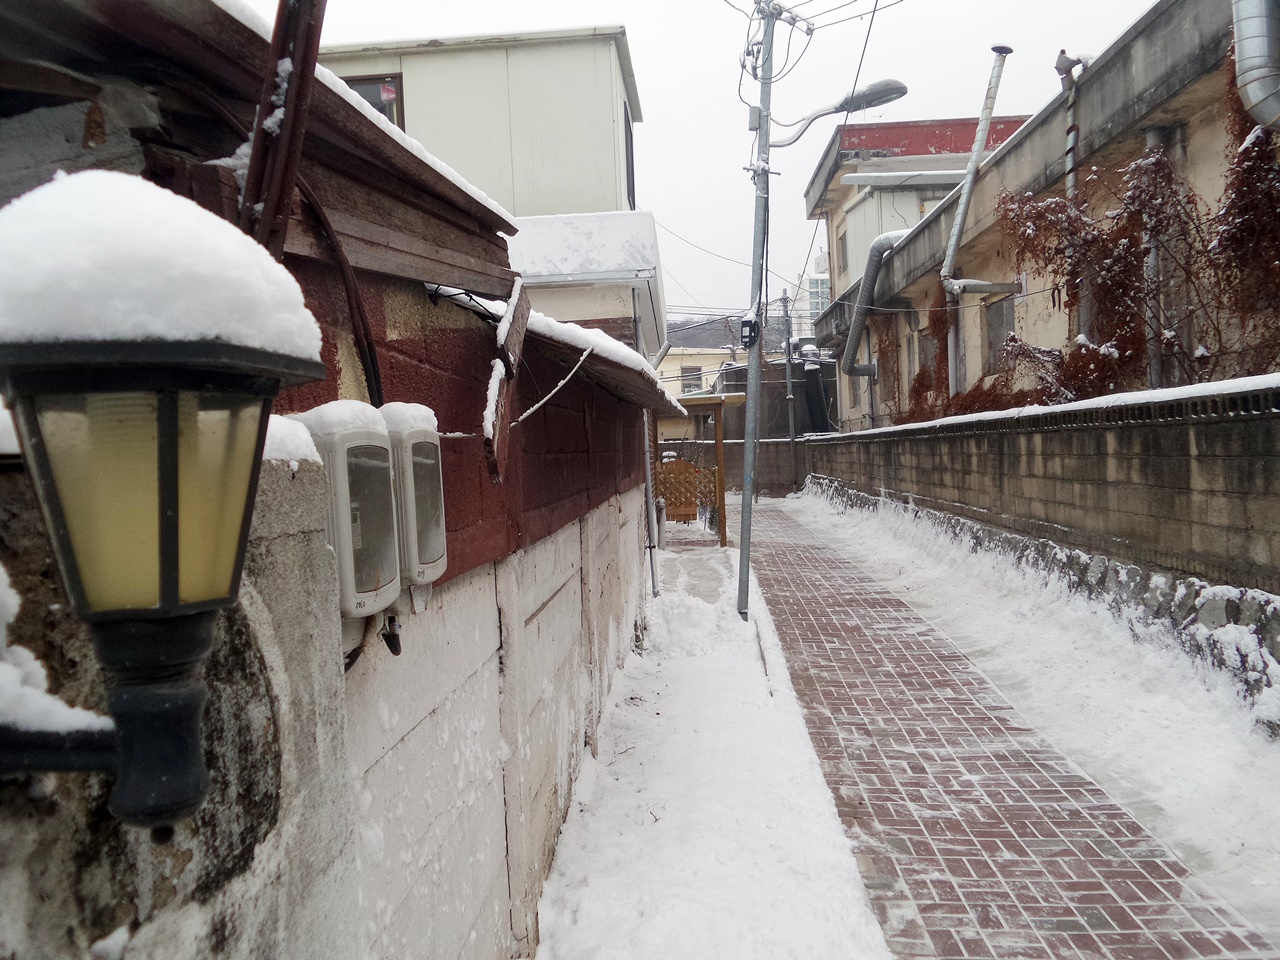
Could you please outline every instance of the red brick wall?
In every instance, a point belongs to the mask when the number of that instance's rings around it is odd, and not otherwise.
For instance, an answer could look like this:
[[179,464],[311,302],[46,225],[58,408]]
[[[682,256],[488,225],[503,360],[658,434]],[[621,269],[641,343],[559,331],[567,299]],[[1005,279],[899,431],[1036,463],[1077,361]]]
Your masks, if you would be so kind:
[[[643,412],[578,376],[512,432],[504,483],[492,483],[480,436],[444,439],[442,445],[449,565],[442,582],[543,538],[619,493],[643,483]],[[374,334],[385,400],[424,403],[436,412],[442,433],[480,434],[491,361],[496,355],[493,327],[467,311],[448,303],[432,304],[422,284],[381,275],[360,273],[361,292]],[[345,395],[365,399],[363,374],[355,357],[344,291],[336,272],[327,265],[289,258],[286,262],[302,286],[308,304],[320,322],[324,338],[322,356],[330,372],[327,380],[283,392],[276,405],[277,413],[301,410],[338,398],[340,381]],[[544,397],[568,373],[569,365],[545,353],[530,339],[522,363],[513,420]]]

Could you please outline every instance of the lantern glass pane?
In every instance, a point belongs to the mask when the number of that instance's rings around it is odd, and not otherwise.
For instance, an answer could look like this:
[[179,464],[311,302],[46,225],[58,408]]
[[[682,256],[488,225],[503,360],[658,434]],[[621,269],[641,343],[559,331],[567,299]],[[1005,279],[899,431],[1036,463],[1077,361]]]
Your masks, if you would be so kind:
[[178,557],[179,601],[187,604],[230,596],[251,479],[264,404],[261,398],[189,392],[178,393]]
[[424,565],[433,563],[443,556],[445,548],[441,467],[439,448],[436,444],[428,442],[415,442],[411,449],[414,486],[417,535],[418,563]]
[[372,444],[351,446],[347,451],[347,469],[354,582],[355,591],[361,594],[375,591],[391,583],[398,575],[398,564],[389,450]]
[[157,396],[153,393],[125,392],[37,397],[34,407],[89,612],[152,608],[160,603]]

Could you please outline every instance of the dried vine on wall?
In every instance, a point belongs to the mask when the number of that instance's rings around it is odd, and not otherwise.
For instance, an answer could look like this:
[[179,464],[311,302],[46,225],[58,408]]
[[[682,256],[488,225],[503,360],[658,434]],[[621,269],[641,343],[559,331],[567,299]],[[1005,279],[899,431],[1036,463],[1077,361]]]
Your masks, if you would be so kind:
[[[1213,209],[1176,172],[1164,150],[1156,149],[1111,174],[1094,168],[1079,199],[1000,196],[996,214],[1012,246],[1017,270],[1029,269],[1048,282],[1056,309],[1066,309],[1083,330],[1060,349],[1038,347],[1012,335],[1005,345],[1003,372],[955,397],[948,397],[947,335],[956,318],[949,313],[940,284],[926,313],[929,331],[938,346],[935,363],[920,370],[909,387],[909,408],[897,418],[901,423],[1030,403],[1052,404],[1147,387],[1149,353],[1157,353],[1161,380],[1169,384],[1207,381],[1274,371],[1280,367],[1280,164],[1276,163],[1277,138],[1250,117],[1236,90],[1234,62],[1229,56],[1223,67],[1228,151],[1224,193]],[[1146,267],[1151,242],[1158,253],[1159,270],[1153,279]]]
[[[1118,171],[1117,188],[1095,170],[1087,180],[1096,200],[1074,202],[1057,197],[1040,200],[1003,194],[996,212],[1014,246],[1018,269],[1030,266],[1063,291],[1063,305],[1086,322],[1081,335],[1063,349],[1057,371],[1050,357],[1035,357],[1037,401],[1055,403],[1148,386],[1148,353],[1158,353],[1160,376],[1168,384],[1205,381],[1272,371],[1280,364],[1280,214],[1280,175],[1274,135],[1253,123],[1234,86],[1234,63],[1224,64],[1228,162],[1224,191],[1215,213],[1175,171],[1164,151],[1158,148]],[[1144,267],[1153,245],[1160,265],[1154,277]],[[1008,348],[1015,356],[1026,345],[1014,342]]]

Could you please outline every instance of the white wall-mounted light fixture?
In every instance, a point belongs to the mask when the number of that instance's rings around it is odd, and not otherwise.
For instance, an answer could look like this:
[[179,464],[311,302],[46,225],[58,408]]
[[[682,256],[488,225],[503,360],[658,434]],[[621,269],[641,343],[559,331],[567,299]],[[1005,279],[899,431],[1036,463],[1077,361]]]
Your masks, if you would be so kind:
[[399,598],[401,588],[391,441],[381,414],[369,404],[352,400],[338,400],[292,416],[309,429],[328,474],[331,501],[328,524],[328,540],[337,556],[341,616],[348,619],[366,617],[386,609]]
[[393,402],[379,408],[391,441],[393,471],[396,485],[398,529],[402,579],[413,585],[424,586],[433,582],[443,574],[447,564],[447,553],[440,440],[436,418],[432,409],[420,404]]

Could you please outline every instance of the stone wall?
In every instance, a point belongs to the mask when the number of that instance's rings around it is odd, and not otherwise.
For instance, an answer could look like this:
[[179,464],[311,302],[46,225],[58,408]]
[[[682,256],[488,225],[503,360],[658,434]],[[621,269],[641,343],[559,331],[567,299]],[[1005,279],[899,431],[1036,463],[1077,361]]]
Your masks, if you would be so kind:
[[1280,393],[1268,388],[1256,392],[1149,403],[1139,402],[1092,410],[919,426],[807,441],[807,472],[838,478],[863,493],[888,496],[1086,550],[1236,586],[1280,591]]
[[[0,783],[0,958],[83,959],[90,944],[123,926],[130,928],[130,960],[182,956],[308,960],[440,956],[501,960],[537,949],[536,909],[585,744],[591,743],[613,672],[643,627],[643,497],[638,488],[613,497],[530,546],[453,578],[413,610],[406,593],[400,610],[402,654],[395,658],[375,635],[345,675],[333,553],[324,542],[327,485],[319,464],[265,463],[239,603],[223,617],[210,667],[205,744],[213,785],[209,801],[168,846],[154,846],[144,832],[123,828],[105,812],[106,778],[73,774]],[[0,476],[0,556],[24,602],[10,641],[31,647],[47,664],[53,691],[73,704],[102,709],[102,689],[84,631],[65,611],[26,476],[11,469]]]

